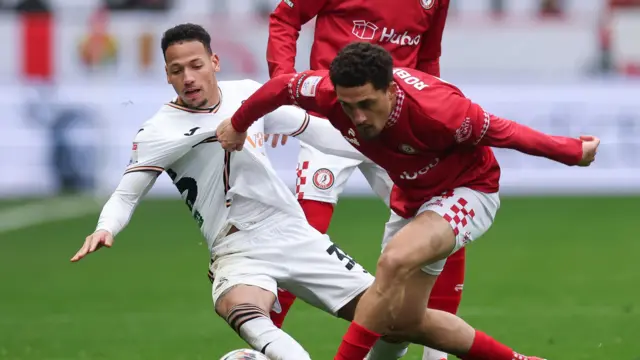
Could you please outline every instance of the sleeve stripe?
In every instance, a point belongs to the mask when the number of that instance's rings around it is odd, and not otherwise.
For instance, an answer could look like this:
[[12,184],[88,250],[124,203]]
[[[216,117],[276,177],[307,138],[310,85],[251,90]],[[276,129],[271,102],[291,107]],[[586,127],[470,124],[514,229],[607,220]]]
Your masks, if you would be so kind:
[[206,143],[211,143],[216,142],[218,141],[217,136],[212,136],[208,138],[207,138],[196,144],[191,147],[194,148],[199,145]]
[[161,167],[151,166],[135,166],[137,167],[132,167],[125,170],[124,174],[135,172],[148,171],[154,172],[161,173],[165,170]]
[[289,136],[296,137],[294,136],[298,136],[306,131],[310,122],[310,115],[307,113],[305,113],[305,117],[302,124],[299,129],[294,132],[289,134]]

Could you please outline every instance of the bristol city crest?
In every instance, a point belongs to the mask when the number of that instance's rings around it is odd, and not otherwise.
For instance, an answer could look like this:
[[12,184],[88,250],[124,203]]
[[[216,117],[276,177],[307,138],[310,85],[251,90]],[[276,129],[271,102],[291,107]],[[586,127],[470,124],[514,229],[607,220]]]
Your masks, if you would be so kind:
[[316,171],[313,176],[313,183],[315,187],[322,190],[326,190],[332,187],[334,183],[334,175],[329,169],[323,168]]
[[421,4],[422,7],[426,10],[428,10],[432,8],[435,3],[435,0],[419,0]]

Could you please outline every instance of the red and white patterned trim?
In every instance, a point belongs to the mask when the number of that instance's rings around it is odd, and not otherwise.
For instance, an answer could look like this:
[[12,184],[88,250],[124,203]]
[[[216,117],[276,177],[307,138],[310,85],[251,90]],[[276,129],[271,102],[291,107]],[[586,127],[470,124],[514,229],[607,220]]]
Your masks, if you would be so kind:
[[473,209],[467,209],[466,206],[469,203],[463,198],[459,198],[456,204],[452,205],[450,209],[442,218],[449,222],[453,229],[455,236],[457,236],[461,232],[471,219],[475,218],[475,213]]
[[397,122],[401,114],[403,104],[405,96],[405,92],[394,82],[397,90],[396,95],[396,104],[394,108],[390,114],[387,122],[385,128],[393,127]]
[[474,143],[474,145],[475,145],[479,144],[486,134],[487,133],[490,126],[490,116],[485,110],[484,115],[484,120],[480,135]]
[[304,192],[300,191],[301,186],[306,184],[307,180],[307,178],[305,174],[305,170],[308,170],[309,166],[309,161],[305,161],[301,163],[303,164],[298,164],[296,171],[297,175],[295,192],[298,199],[301,200],[304,198]]

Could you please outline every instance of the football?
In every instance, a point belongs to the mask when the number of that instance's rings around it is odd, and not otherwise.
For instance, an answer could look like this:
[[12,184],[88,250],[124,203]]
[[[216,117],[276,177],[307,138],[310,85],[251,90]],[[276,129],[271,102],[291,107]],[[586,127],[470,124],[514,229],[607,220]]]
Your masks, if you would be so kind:
[[220,360],[270,360],[267,356],[257,351],[249,349],[237,349],[239,350],[234,350],[224,355]]

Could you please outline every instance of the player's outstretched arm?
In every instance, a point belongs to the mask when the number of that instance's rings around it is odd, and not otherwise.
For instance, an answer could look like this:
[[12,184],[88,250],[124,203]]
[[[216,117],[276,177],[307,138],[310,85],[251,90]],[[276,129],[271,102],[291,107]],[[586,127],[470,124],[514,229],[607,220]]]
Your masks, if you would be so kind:
[[600,140],[592,136],[584,136],[577,138],[549,135],[513,121],[501,118],[486,112],[478,105],[460,95],[454,95],[450,98],[451,104],[443,122],[451,139],[460,144],[469,145],[482,145],[516,150],[529,155],[543,157],[571,166],[589,166],[594,160]]
[[330,121],[310,115],[300,108],[292,106],[283,106],[271,113],[266,115],[264,123],[266,133],[277,134],[284,134],[295,137],[316,148],[326,154],[363,161],[370,161],[355,148],[347,142],[339,131],[331,125]]
[[231,118],[230,121],[221,123],[217,129],[217,137],[223,148],[229,151],[236,151],[242,149],[244,142],[243,136],[247,130],[257,119],[261,118],[282,106],[289,105],[296,105],[300,106],[306,110],[314,111],[322,113],[316,103],[315,98],[311,97],[306,98],[304,103],[299,103],[300,98],[297,90],[293,90],[296,84],[309,77],[308,75],[314,72],[306,72],[304,73],[280,75],[268,81],[254,92],[240,107]]
[[116,190],[111,196],[103,208],[98,221],[98,224],[94,233],[86,237],[84,244],[71,259],[72,263],[80,260],[90,253],[94,252],[103,247],[112,247],[114,238],[128,223],[136,207],[143,196],[151,189],[157,178],[158,172],[151,172],[141,171],[128,173],[123,176]]

